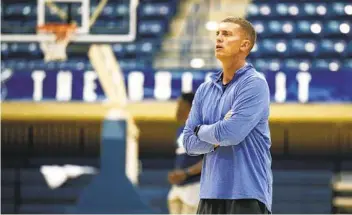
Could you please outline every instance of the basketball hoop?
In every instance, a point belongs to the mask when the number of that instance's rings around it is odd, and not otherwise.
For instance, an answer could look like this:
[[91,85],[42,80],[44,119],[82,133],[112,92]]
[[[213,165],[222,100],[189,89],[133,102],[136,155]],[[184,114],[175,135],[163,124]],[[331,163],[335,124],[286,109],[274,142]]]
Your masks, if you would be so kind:
[[54,37],[53,38],[48,40],[44,40],[40,42],[40,46],[45,56],[45,58],[44,58],[46,62],[51,61],[63,61],[67,59],[66,50],[66,48],[71,39],[73,35],[73,34],[77,28],[77,24],[71,24],[51,23],[47,23],[47,24],[40,26],[37,27],[37,33],[40,35],[53,35]]

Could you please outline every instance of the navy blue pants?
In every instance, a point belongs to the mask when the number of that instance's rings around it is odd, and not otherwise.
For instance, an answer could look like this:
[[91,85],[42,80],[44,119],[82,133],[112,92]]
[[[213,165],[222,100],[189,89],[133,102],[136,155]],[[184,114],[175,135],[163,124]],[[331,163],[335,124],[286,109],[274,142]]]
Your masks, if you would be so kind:
[[255,199],[241,199],[237,200],[225,199],[201,199],[198,206],[197,213],[198,214],[270,214],[265,205],[261,202]]

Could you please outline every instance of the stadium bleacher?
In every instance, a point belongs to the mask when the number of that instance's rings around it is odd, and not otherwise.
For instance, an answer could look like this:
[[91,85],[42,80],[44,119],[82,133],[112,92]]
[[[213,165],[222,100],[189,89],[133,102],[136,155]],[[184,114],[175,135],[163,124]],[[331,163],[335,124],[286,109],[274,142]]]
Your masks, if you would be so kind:
[[[333,59],[339,58],[339,67],[346,67],[350,69],[350,64],[346,63],[351,55],[351,34],[351,23],[349,19],[351,12],[351,5],[348,1],[334,2],[309,2],[296,3],[288,2],[254,1],[248,8],[247,18],[252,21],[258,33],[258,44],[251,56],[258,58],[265,58],[270,61],[276,56],[283,58],[305,58],[312,63],[318,59],[328,63]],[[138,8],[138,38],[135,42],[113,44],[115,54],[119,57],[123,69],[138,69],[152,65],[154,55],[158,52],[164,35],[168,32],[170,21],[177,11],[177,1],[142,1]],[[5,1],[2,6],[3,16],[1,33],[20,33],[25,34],[34,33],[36,22],[36,11],[35,2],[18,4],[13,1]],[[91,28],[91,34],[111,33],[123,33],[128,31],[128,24],[126,20],[128,16],[128,1],[121,3],[110,3],[105,6],[97,22]],[[37,43],[9,43],[3,42],[1,49],[4,66],[14,68],[11,62],[14,58],[20,60],[29,57],[39,61],[33,64],[39,66],[42,53]],[[85,57],[84,53],[77,53],[68,46],[69,61],[74,63],[76,58]],[[72,16],[79,16],[79,9],[77,5],[70,10],[75,11]],[[136,58],[140,58],[140,62],[132,62]],[[92,4],[90,10],[94,10],[96,6]],[[89,65],[87,58],[83,63]],[[330,19],[321,20],[322,17]]]
[[[287,1],[254,1],[248,6],[247,17],[254,25],[258,34],[258,43],[256,48],[252,52],[253,59],[264,58],[271,63],[273,57],[285,59],[305,58],[312,66],[311,70],[319,69],[323,64],[327,65],[334,60],[339,59],[339,61],[335,61],[339,68],[346,68],[351,69],[347,61],[349,60],[352,34],[350,18],[352,11],[352,6],[350,2],[346,1],[335,2],[329,1],[320,1],[322,2],[310,1],[293,2]],[[259,70],[267,69],[260,64],[257,66]],[[330,68],[326,65],[325,68]]]
[[[133,69],[146,67],[152,65],[153,56],[159,49],[163,37],[168,31],[169,22],[175,14],[177,9],[177,1],[141,1],[138,7],[137,40],[129,43],[120,43],[112,44],[114,52],[120,60],[120,64],[122,68]],[[36,1],[4,1],[1,8],[3,12],[2,15],[2,21],[1,34],[22,34],[24,35],[35,34],[37,14],[36,5]],[[90,28],[90,35],[99,34],[122,34],[129,31],[129,1],[120,1],[118,2],[109,2],[104,8],[95,24]],[[17,69],[12,60],[27,62],[26,67],[29,63],[26,59],[32,59],[31,66],[35,67],[52,69],[52,67],[43,63],[43,55],[38,43],[30,43],[24,41],[20,42],[11,42],[13,43],[2,42],[1,51],[4,67],[13,69]],[[73,50],[68,46],[69,63],[76,64],[77,61],[81,59],[86,67],[90,68],[90,64],[86,53],[87,49],[82,49],[82,51]],[[80,8],[78,4],[73,4],[71,9],[73,18],[79,18],[80,14]],[[91,11],[95,11],[98,1],[91,1]],[[48,16],[46,21],[57,22],[58,20]],[[53,68],[58,69],[64,67],[57,63]],[[60,5],[64,11],[68,11],[67,5]],[[141,61],[134,61],[137,57]]]
[[[342,80],[350,79],[351,64],[352,48],[351,23],[349,19],[351,12],[351,3],[347,1],[332,2],[328,1],[317,2],[313,1],[296,2],[286,1],[253,1],[247,8],[247,18],[252,21],[258,33],[258,40],[249,57],[249,62],[253,64],[257,70],[266,75],[272,71],[276,72],[281,71],[287,74],[296,73],[300,71],[308,71],[312,74],[322,73],[323,71],[327,73],[341,71],[337,76]],[[126,77],[132,71],[141,71],[145,76],[144,99],[157,98],[153,96],[153,83],[148,79],[156,79],[157,70],[153,67],[153,63],[161,47],[164,37],[169,32],[170,24],[178,9],[177,1],[152,0],[140,2],[137,9],[138,15],[136,40],[132,42],[111,43],[112,48]],[[64,70],[82,72],[94,70],[87,56],[89,43],[72,43],[67,46],[68,60],[63,62],[44,62],[40,44],[36,42],[16,41],[3,41],[1,45],[2,67],[16,71],[41,70]],[[27,36],[35,33],[35,29],[37,14],[35,2],[19,1],[5,1],[2,5],[2,34],[11,35],[17,32]],[[129,0],[115,2],[109,2],[102,11],[95,24],[91,27],[89,35],[93,36],[98,34],[113,35],[129,32]],[[196,69],[184,64],[179,68],[171,71],[171,83],[177,83],[179,77],[175,73],[184,73],[190,71],[194,74],[205,71],[201,69]],[[80,11],[79,5],[73,4],[70,10],[73,17],[79,17]],[[172,86],[171,99],[175,99],[181,90],[179,85]],[[345,93],[332,101],[352,101],[351,96]],[[328,96],[324,99],[315,99],[315,92],[311,91],[311,101],[329,102],[332,96]],[[90,10],[96,9],[97,1],[91,1]],[[204,54],[209,48],[197,52]],[[68,11],[67,5],[62,5],[63,9]],[[193,83],[193,89],[197,88],[198,84]],[[288,81],[288,86],[296,84]],[[11,99],[10,95],[4,99]],[[54,16],[48,16],[47,20]],[[210,47],[211,56],[213,51]]]

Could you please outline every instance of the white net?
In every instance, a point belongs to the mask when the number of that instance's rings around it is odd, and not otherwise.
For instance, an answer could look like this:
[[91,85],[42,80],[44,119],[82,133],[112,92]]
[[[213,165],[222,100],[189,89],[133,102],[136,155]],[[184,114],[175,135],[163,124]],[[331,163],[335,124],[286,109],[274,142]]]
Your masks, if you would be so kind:
[[69,42],[68,40],[61,40],[57,41],[55,38],[54,40],[42,41],[41,40],[40,47],[44,54],[44,59],[46,62],[53,61],[65,61],[67,58],[66,49]]
[[[75,32],[80,33],[76,21],[72,21],[71,24],[66,24],[50,23],[46,25],[44,21],[44,26],[39,26],[37,34],[48,35],[53,35],[52,39],[40,42],[40,46],[44,54],[44,59],[46,62],[51,61],[64,61],[67,59],[66,48]],[[67,21],[68,15],[66,11],[61,9],[54,1],[61,2],[58,0],[42,0],[52,13],[57,15],[62,21]],[[100,0],[99,3],[92,14],[89,20],[89,24],[88,28],[92,26],[96,21],[107,4],[108,0]],[[78,0],[61,0],[69,3],[71,2],[75,2]],[[45,10],[43,10],[44,14],[45,16]]]
[[41,41],[40,46],[44,54],[44,59],[46,62],[51,61],[65,61],[67,58],[66,49],[76,29],[76,25],[74,24],[66,24],[68,25],[51,23],[43,26],[39,26],[38,29],[38,34],[51,36],[50,39]]

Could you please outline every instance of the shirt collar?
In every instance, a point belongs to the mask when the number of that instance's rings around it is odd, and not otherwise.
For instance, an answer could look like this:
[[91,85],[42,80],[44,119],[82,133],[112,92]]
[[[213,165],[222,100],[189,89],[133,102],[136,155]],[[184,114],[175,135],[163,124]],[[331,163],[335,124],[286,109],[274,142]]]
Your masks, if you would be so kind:
[[[251,68],[253,68],[252,64],[246,62],[244,66],[237,70],[235,74],[237,74],[234,76],[239,76],[243,74],[248,70]],[[223,72],[221,69],[220,71],[211,75],[210,77],[213,82],[217,82],[216,83],[221,81],[222,79]],[[232,80],[231,81],[232,83]]]

